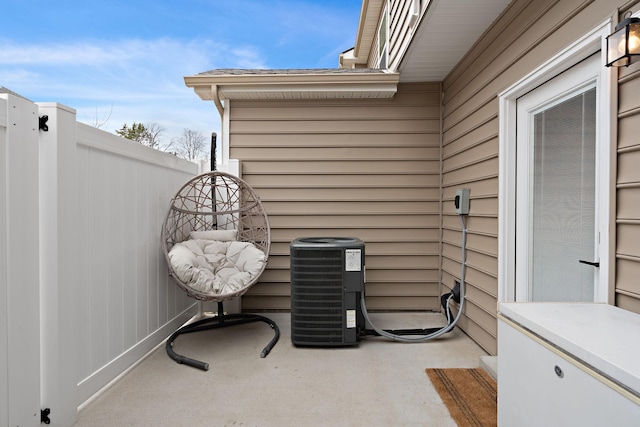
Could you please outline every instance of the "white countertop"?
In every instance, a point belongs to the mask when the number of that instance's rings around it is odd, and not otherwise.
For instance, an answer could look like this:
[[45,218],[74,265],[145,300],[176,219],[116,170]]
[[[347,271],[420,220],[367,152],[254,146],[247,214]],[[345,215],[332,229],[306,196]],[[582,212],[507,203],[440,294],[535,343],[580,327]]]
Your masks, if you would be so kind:
[[640,315],[607,304],[591,303],[499,303],[498,312],[506,318],[511,320],[599,371],[620,384],[640,395]]

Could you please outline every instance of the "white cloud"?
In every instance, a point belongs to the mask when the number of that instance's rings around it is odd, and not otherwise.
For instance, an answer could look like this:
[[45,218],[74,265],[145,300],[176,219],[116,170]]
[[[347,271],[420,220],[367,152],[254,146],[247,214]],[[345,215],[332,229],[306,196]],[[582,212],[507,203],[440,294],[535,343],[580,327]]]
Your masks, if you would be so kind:
[[125,123],[154,121],[166,128],[166,139],[178,136],[184,128],[200,131],[206,134],[219,130],[219,116],[212,103],[200,100],[195,93],[184,85],[183,77],[216,68],[266,68],[260,49],[252,46],[231,47],[223,43],[207,40],[184,41],[167,38],[150,40],[141,39],[112,41],[100,40],[40,45],[32,45],[5,41],[0,44],[0,84],[34,101],[59,102],[77,110],[77,120],[91,124],[109,117],[106,130],[113,132]]
[[21,69],[9,69],[5,68],[0,70],[0,84],[7,86],[21,84],[27,84],[36,81],[40,78],[40,73],[31,70]]
[[87,40],[75,42],[64,42],[41,44],[28,44],[7,40],[0,40],[0,64],[7,65],[52,66],[116,66],[123,63],[146,61],[161,61],[172,56],[186,55],[190,57],[210,56],[202,54],[203,49],[213,53],[221,49],[225,49],[223,44],[215,43],[210,40],[195,40],[187,42],[168,38],[160,38],[148,40],[141,39],[109,40]]
[[5,42],[0,50],[0,63],[6,65],[39,65],[97,65],[111,62],[118,58],[116,52],[106,50],[100,46],[88,44],[62,45],[49,44],[47,45],[29,45],[13,44]]
[[231,66],[226,66],[223,68],[233,68],[256,69],[261,69],[268,68],[259,51],[259,50],[253,47],[242,47],[238,48],[234,48],[230,51],[233,55],[233,60],[235,64]]
[[[202,132],[207,137],[212,131],[220,132],[220,117],[212,101],[203,101],[184,84],[183,77],[218,68],[280,68],[332,66],[337,63],[337,53],[351,46],[356,22],[353,13],[348,13],[359,0],[325,2],[300,0],[237,0],[229,1],[191,0],[187,2],[161,2],[150,11],[146,2],[130,0],[124,8],[80,2],[62,13],[54,3],[43,5],[26,18],[22,12],[23,1],[12,5],[14,16],[0,36],[0,84],[36,102],[57,102],[76,109],[78,120],[89,124],[109,120],[104,129],[113,132],[125,123],[140,122],[155,122],[164,127],[166,144],[186,128]],[[138,18],[142,12],[146,13],[144,23]]]

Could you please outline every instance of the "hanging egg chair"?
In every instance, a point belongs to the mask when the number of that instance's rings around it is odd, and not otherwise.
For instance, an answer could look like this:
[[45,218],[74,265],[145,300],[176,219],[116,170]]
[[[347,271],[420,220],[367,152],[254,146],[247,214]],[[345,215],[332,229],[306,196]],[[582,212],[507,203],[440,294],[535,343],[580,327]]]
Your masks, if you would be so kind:
[[270,245],[270,229],[267,215],[260,199],[253,189],[242,179],[226,173],[214,171],[196,176],[185,184],[172,199],[162,229],[162,249],[168,266],[170,278],[189,296],[200,301],[217,303],[218,310],[217,315],[199,320],[182,327],[169,337],[166,343],[166,350],[169,356],[177,362],[208,371],[209,364],[177,354],[173,349],[178,335],[254,322],[266,322],[274,331],[274,336],[260,355],[265,358],[279,339],[279,330],[276,323],[264,316],[242,313],[224,314],[223,302],[242,295],[257,283],[267,264]]

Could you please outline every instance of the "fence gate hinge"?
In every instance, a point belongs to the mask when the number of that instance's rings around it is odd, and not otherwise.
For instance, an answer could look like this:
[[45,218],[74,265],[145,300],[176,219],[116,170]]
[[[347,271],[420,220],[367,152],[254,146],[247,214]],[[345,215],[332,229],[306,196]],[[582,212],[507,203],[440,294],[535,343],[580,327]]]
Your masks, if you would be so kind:
[[48,131],[48,124],[47,126],[48,116],[46,115],[44,115],[39,117],[39,129],[42,130],[46,132]]
[[49,417],[51,411],[50,408],[46,408],[42,410],[41,411],[41,423],[48,424],[50,424],[51,421]]

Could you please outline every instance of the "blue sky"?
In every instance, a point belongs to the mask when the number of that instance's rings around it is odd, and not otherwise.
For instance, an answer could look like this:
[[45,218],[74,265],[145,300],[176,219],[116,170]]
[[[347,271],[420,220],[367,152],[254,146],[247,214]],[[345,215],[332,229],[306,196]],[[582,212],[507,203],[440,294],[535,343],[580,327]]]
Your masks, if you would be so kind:
[[76,109],[78,121],[92,124],[108,120],[102,129],[113,132],[127,122],[156,122],[166,129],[163,140],[167,143],[185,128],[209,135],[212,131],[219,132],[220,120],[213,103],[200,100],[195,93],[184,85],[183,77],[216,68],[315,68],[336,67],[339,53],[353,47],[362,0],[112,0],[99,2],[83,0],[3,0],[0,30],[0,84],[35,102],[57,102]]

